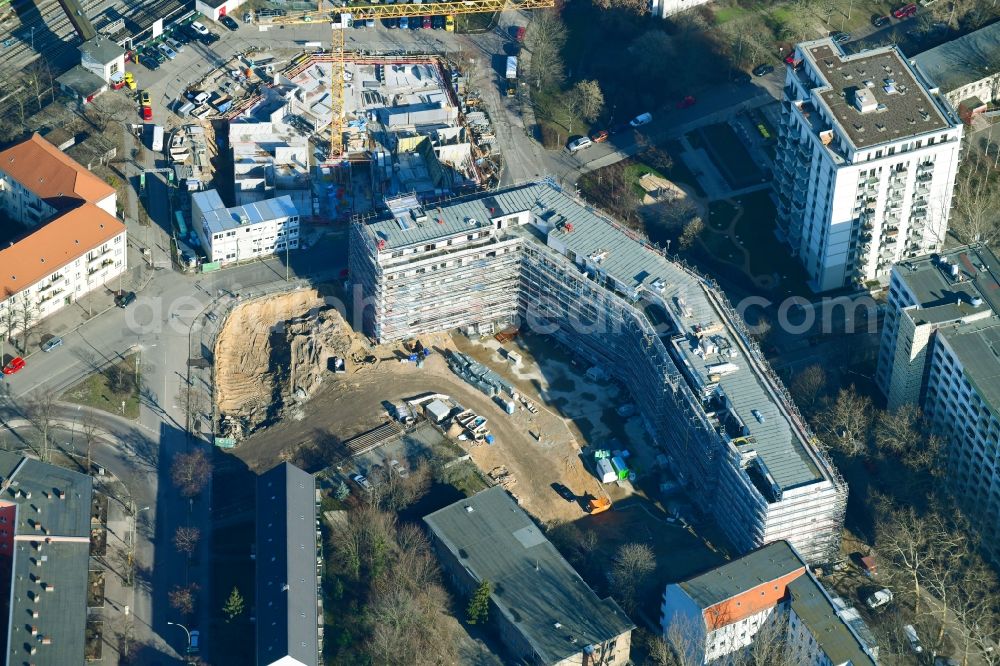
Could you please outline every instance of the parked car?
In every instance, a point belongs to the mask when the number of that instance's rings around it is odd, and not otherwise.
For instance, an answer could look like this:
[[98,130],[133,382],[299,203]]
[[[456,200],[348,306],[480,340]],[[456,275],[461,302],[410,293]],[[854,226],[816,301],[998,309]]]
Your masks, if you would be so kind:
[[208,35],[209,31],[205,25],[198,21],[195,21],[189,24],[194,31],[203,36]]
[[188,652],[192,654],[198,653],[200,650],[200,631],[196,629],[190,631],[190,635],[189,646]]
[[774,71],[774,67],[769,64],[760,64],[752,70],[753,76],[761,77],[771,73]]
[[917,12],[918,8],[915,3],[910,3],[893,11],[893,16],[897,19],[902,20],[914,16]]
[[42,351],[47,353],[63,344],[62,338],[58,337],[52,337],[41,345]]
[[833,42],[839,44],[843,44],[851,40],[851,34],[844,32],[838,31],[831,34]]
[[211,32],[207,34],[202,36],[200,41],[205,45],[209,45],[219,41],[220,37],[217,33]]
[[155,58],[145,55],[140,57],[139,61],[143,66],[152,71],[159,69],[159,64]]
[[397,459],[393,459],[388,462],[389,468],[397,474],[401,478],[405,478],[409,476],[409,473],[406,469]]
[[561,483],[556,482],[551,484],[551,486],[559,496],[568,502],[575,502],[577,498],[569,488]]
[[599,130],[591,134],[590,139],[595,143],[601,143],[607,141],[610,133],[606,130]]
[[369,28],[374,28],[375,26],[375,19],[373,18],[367,18],[364,23],[364,27]]
[[187,45],[192,41],[192,37],[187,33],[186,26],[181,26],[173,32],[168,41],[174,49],[180,52],[182,49],[183,45]]
[[696,98],[689,95],[680,100],[676,104],[676,109],[686,109],[692,107],[696,102]]
[[224,15],[220,17],[219,22],[231,31],[237,31],[239,28],[239,24],[233,19],[229,15]]
[[120,308],[125,308],[136,300],[136,294],[131,291],[126,292],[119,292],[115,297],[114,301],[116,306]]
[[151,104],[150,95],[148,91],[144,90],[139,93],[139,99],[140,105],[145,106],[150,106]]
[[893,601],[893,594],[888,588],[884,588],[869,596],[865,601],[866,605],[873,610],[885,606]]
[[161,43],[157,45],[157,49],[165,56],[169,59],[172,60],[176,59],[178,53],[167,44],[165,43]]
[[12,375],[18,372],[25,367],[26,363],[22,357],[14,357],[7,365],[3,367],[2,372],[5,375]]
[[168,46],[178,54],[184,51],[183,45],[175,39],[171,37],[167,37],[164,41]]
[[148,47],[144,52],[146,56],[150,57],[155,59],[158,64],[163,64],[166,60],[166,56],[155,47]]
[[432,18],[429,16],[424,16],[422,20],[422,29],[432,29]]
[[588,148],[594,144],[589,137],[583,136],[585,137],[580,137],[570,142],[567,146],[568,152],[574,153],[587,148]]
[[409,28],[409,21],[408,17],[399,17],[399,28],[405,30]]
[[757,409],[752,409],[751,412],[752,416],[760,423],[764,423],[765,419],[764,415]]
[[372,486],[370,482],[364,475],[360,474],[355,474],[351,476],[352,480],[365,490],[370,491],[372,490]]
[[445,30],[451,32],[455,31],[455,19],[453,15],[447,15],[445,18]]
[[390,17],[383,20],[383,26],[389,29],[395,29],[398,24],[397,18]]
[[923,652],[922,644],[921,646],[918,635],[914,626],[910,624],[903,626],[903,632],[906,637],[911,648],[915,653],[919,654]]
[[883,15],[874,15],[871,20],[872,25],[876,28],[882,28],[890,23],[890,17]]
[[631,127],[639,127],[647,124],[651,122],[652,118],[651,113],[647,112],[639,115],[632,119],[629,123]]
[[432,17],[432,27],[436,30],[444,28],[444,16],[437,15]]
[[149,121],[153,119],[153,114],[151,106],[141,106],[141,116],[144,121]]

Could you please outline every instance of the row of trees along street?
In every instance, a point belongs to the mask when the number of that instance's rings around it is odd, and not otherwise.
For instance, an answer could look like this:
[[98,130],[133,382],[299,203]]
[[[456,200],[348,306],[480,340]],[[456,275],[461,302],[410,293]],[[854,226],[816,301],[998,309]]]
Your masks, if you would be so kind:
[[1000,636],[1000,587],[995,569],[985,560],[978,536],[980,526],[970,524],[947,485],[954,478],[946,472],[947,460],[946,438],[932,429],[917,407],[906,405],[894,410],[882,410],[853,386],[832,390],[827,385],[826,372],[817,364],[804,369],[793,378],[789,388],[797,404],[812,423],[820,446],[829,451],[851,485],[846,527],[875,549],[879,576],[852,596],[856,603],[875,586],[888,586],[894,593],[895,612],[879,614],[873,625],[889,652],[905,655],[910,651],[898,629],[905,623],[915,624],[925,649],[941,654],[952,654],[963,664],[1000,664],[997,641]]

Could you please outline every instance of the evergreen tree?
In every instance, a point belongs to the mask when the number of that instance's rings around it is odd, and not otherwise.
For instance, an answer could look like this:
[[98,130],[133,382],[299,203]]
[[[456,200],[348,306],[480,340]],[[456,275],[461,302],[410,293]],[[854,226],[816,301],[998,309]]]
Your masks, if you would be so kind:
[[489,600],[492,590],[490,582],[484,579],[471,598],[467,610],[468,623],[473,625],[484,623],[488,620]]
[[223,612],[227,617],[227,622],[230,621],[243,614],[245,607],[245,602],[237,587],[234,586],[233,590],[223,608]]

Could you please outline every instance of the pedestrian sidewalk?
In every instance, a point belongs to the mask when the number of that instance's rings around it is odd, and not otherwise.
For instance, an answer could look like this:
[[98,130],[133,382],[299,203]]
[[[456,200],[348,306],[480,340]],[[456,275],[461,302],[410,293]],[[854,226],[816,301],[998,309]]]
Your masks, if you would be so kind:
[[[101,658],[93,663],[114,666],[126,658],[130,650],[135,650],[136,627],[133,612],[135,596],[134,586],[140,579],[139,563],[134,560],[136,532],[136,527],[124,486],[112,476],[106,475],[100,484],[95,483],[94,495],[107,499],[106,528],[105,536],[106,548],[104,555],[93,555],[90,560],[91,580],[103,573],[103,599],[93,606],[89,605],[94,601],[88,594],[88,620],[93,624],[100,623],[102,638]],[[92,530],[99,531],[100,527],[92,515],[94,523]]]

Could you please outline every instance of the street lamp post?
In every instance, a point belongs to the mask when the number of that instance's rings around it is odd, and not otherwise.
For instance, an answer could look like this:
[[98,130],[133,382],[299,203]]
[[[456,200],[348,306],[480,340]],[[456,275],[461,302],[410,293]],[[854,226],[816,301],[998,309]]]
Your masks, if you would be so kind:
[[182,624],[168,621],[166,625],[177,626],[184,630],[187,638],[187,648],[186,653],[190,653],[191,643],[191,636],[190,632],[186,626]]

